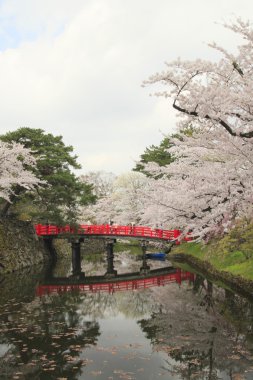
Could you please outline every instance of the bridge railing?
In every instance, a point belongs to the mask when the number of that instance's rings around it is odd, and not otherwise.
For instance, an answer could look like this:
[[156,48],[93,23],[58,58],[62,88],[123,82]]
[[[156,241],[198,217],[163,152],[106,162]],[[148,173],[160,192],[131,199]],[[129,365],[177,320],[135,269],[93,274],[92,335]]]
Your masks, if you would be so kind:
[[[177,229],[173,230],[165,230],[157,228],[153,229],[149,227],[141,226],[134,226],[100,225],[80,225],[76,228],[69,225],[61,226],[36,224],[35,228],[37,235],[42,236],[69,235],[67,234],[84,235],[102,235],[138,237],[178,241],[178,239],[181,234],[180,230]],[[184,238],[184,240],[190,240],[190,238]]]

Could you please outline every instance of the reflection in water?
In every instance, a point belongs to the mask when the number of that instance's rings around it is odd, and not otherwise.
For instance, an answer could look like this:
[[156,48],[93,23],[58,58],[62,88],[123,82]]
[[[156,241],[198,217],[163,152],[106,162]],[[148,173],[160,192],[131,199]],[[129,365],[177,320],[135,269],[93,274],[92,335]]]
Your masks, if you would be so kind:
[[[106,260],[101,260],[101,255],[96,263],[84,264],[85,279],[73,278],[70,263],[59,262],[49,278],[45,271],[14,274],[7,276],[1,284],[0,307],[0,378],[4,380],[15,379],[105,379],[122,379],[219,380],[249,380],[253,378],[253,304],[228,290],[216,287],[199,276],[195,276],[195,284],[190,280],[174,282],[161,286],[110,293],[101,291],[89,292],[72,291],[46,294],[39,297],[34,294],[40,284],[48,285],[51,280],[54,286],[60,286],[58,282],[71,281],[78,287],[81,283],[87,285],[89,277],[93,277],[92,284],[106,272]],[[115,266],[118,273],[126,272],[126,263],[129,271],[138,271],[140,264],[127,255],[116,255]],[[160,271],[160,275],[164,277],[166,263],[149,263],[151,270],[147,278],[142,274],[140,280],[149,280]],[[105,284],[119,282],[119,278],[103,278]],[[123,274],[124,282],[135,281]],[[170,268],[169,276],[179,273]]]
[[[9,379],[13,372],[22,375],[26,379],[55,379],[56,376],[74,379],[77,379],[81,371],[82,366],[86,364],[80,356],[79,352],[87,346],[96,344],[99,333],[99,326],[97,322],[93,320],[83,320],[76,310],[81,299],[79,294],[73,294],[70,298],[63,294],[60,298],[54,297],[54,299],[44,298],[39,301],[35,299],[28,304],[24,303],[18,303],[14,304],[10,302],[4,305],[4,311],[1,310],[1,336],[3,335],[2,343],[8,344],[9,348],[6,354],[2,357],[1,364],[1,371],[3,378]],[[7,360],[8,368],[5,364]]]
[[121,275],[117,275],[114,273],[113,277],[108,276],[108,270],[104,276],[87,276],[85,277],[81,276],[77,278],[69,277],[53,277],[49,278],[42,284],[37,287],[36,291],[36,295],[41,296],[46,294],[67,292],[76,290],[90,292],[103,292],[112,293],[120,291],[143,289],[155,286],[163,286],[169,283],[174,282],[181,284],[182,281],[193,281],[195,276],[191,273],[181,271],[181,269],[176,269],[170,266],[170,267],[161,268],[160,270],[151,270],[144,276],[138,272]]
[[[214,299],[210,302],[210,288],[202,288],[193,300],[191,292],[184,292],[180,298],[180,303],[177,299],[178,291],[170,287],[170,298],[168,303],[167,293],[165,288],[158,292],[155,288],[156,299],[162,301],[163,307],[159,312],[154,312],[150,318],[141,319],[138,323],[151,341],[155,350],[167,353],[168,373],[173,374],[180,374],[180,379],[252,379],[253,347],[249,339],[252,334],[252,304],[245,300],[240,299],[247,319],[246,328],[237,330],[219,313],[220,307],[231,320],[235,315],[235,310],[224,298],[214,305]],[[239,314],[242,318],[242,308]],[[174,301],[172,306],[171,301]]]

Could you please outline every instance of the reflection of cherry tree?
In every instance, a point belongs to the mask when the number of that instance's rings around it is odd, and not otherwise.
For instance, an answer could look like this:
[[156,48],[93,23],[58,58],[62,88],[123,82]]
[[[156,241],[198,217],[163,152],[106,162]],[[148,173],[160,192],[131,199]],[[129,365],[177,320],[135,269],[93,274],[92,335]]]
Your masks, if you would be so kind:
[[125,292],[124,297],[119,293],[117,294],[118,302],[118,309],[127,317],[135,318],[139,318],[143,316],[151,313],[155,310],[157,310],[157,305],[155,301],[150,297],[151,293],[150,289],[146,289],[141,291],[135,292]]
[[88,293],[80,294],[81,300],[79,307],[79,315],[81,319],[86,319],[87,315],[93,320],[110,316],[112,317],[116,316],[120,311],[124,316],[132,318],[139,318],[152,312],[157,309],[157,305],[154,301],[150,296],[150,288],[145,290],[136,292],[132,291],[118,292],[111,294],[101,292],[93,293]]
[[[250,351],[242,350],[242,346],[247,346],[245,340],[245,333],[238,334],[232,326],[218,311],[220,307],[226,315],[231,317],[236,313],[227,299],[223,300],[217,305],[208,308],[205,302],[205,290],[201,287],[194,297],[192,297],[192,292],[188,291],[183,292],[179,300],[177,297],[178,293],[176,289],[176,285],[171,285],[169,297],[165,289],[157,288],[153,288],[153,297],[163,305],[159,313],[155,311],[149,320],[144,319],[139,321],[141,327],[151,341],[155,351],[164,351],[168,356],[165,367],[172,374],[180,373],[183,379],[203,379],[214,380],[227,376],[237,373],[242,374],[245,370],[249,370],[251,357]],[[245,315],[251,314],[252,306],[245,300],[241,301],[244,306],[239,315],[245,310]],[[252,327],[252,319],[247,318],[248,324]]]
[[117,310],[117,305],[116,300],[114,296],[110,294],[101,292],[95,293],[85,293],[81,294],[81,302],[79,306],[79,313],[82,319],[86,319],[87,315],[93,320],[99,319],[104,317],[106,311],[108,315],[116,316]]
[[[11,344],[7,354],[9,368],[12,368],[13,373],[18,372],[25,374],[25,378],[42,379],[48,380],[63,377],[75,379],[82,373],[82,366],[86,366],[86,361],[82,356],[82,352],[87,345],[95,345],[99,334],[99,324],[93,320],[82,320],[78,312],[78,307],[80,300],[79,294],[66,294],[59,296],[44,297],[40,300],[36,299],[29,304],[23,306],[22,304],[9,305],[8,313],[2,314],[1,319],[1,334],[0,343]],[[5,358],[0,365],[2,367]],[[9,374],[4,378],[8,379]]]

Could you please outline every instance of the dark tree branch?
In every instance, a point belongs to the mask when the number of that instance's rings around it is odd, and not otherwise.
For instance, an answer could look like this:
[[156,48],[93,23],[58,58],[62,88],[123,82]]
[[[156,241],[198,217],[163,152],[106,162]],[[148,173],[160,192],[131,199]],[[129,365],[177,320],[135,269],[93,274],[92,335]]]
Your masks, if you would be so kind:
[[[233,136],[237,136],[236,132],[223,120],[221,119],[217,119],[212,118],[208,115],[205,115],[204,118],[205,119],[209,120],[213,120],[219,123],[220,125],[226,129],[229,134]],[[195,111],[188,111],[188,110],[181,107],[176,104],[176,99],[173,104],[173,108],[177,110],[190,116],[199,117],[199,113]],[[244,138],[252,138],[253,136],[253,129],[252,131],[246,132],[241,132],[237,135]]]

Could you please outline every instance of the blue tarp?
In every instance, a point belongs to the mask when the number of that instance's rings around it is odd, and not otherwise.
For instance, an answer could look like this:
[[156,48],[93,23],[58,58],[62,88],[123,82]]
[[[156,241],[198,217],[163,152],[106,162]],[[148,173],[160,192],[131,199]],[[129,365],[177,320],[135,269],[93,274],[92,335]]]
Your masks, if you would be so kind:
[[150,253],[146,254],[146,258],[155,259],[164,259],[166,256],[167,255],[163,252],[158,252],[156,253]]

